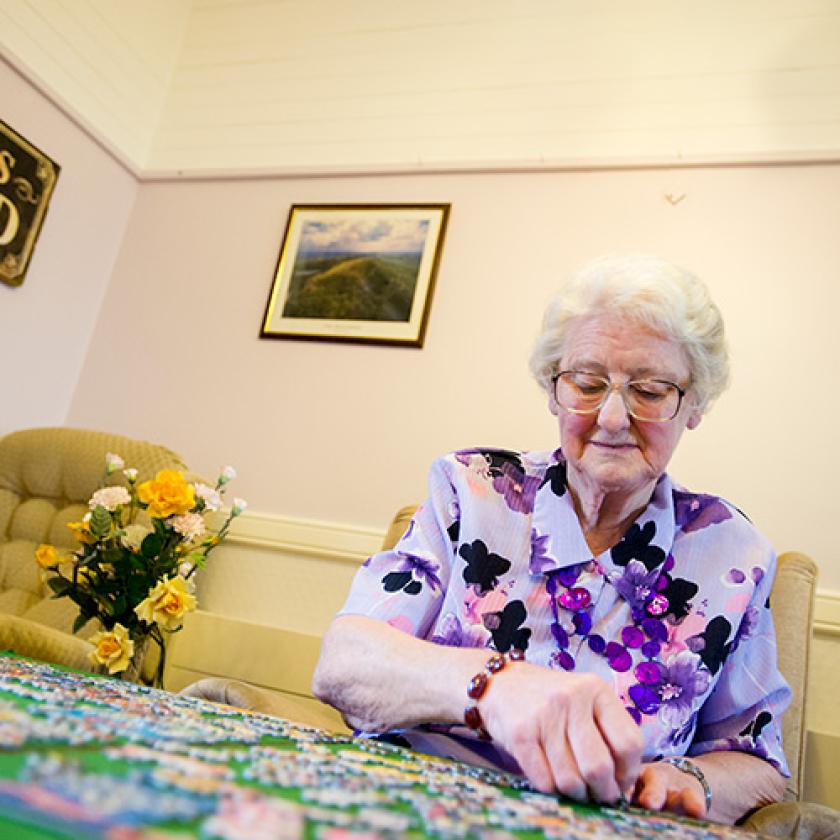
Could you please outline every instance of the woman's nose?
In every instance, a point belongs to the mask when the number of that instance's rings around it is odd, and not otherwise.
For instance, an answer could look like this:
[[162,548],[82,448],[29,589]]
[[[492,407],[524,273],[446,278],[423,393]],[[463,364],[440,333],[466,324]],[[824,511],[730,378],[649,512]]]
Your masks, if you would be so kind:
[[619,389],[614,389],[607,396],[598,413],[598,421],[599,425],[606,429],[613,430],[620,430],[630,425],[630,416],[627,410],[622,393]]

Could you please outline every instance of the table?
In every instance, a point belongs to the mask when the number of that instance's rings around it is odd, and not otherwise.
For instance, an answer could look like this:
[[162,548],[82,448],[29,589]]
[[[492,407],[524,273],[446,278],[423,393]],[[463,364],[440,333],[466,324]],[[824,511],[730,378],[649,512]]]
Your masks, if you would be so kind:
[[77,672],[0,653],[0,836],[31,840],[50,838],[99,838],[103,840],[172,840],[189,837],[252,840],[311,838],[318,840],[374,840],[378,838],[572,838],[654,838],[658,840],[745,839],[744,831],[654,815],[635,809],[613,809],[573,804],[533,791],[521,778],[415,753],[392,745],[330,733],[284,720],[107,678]]

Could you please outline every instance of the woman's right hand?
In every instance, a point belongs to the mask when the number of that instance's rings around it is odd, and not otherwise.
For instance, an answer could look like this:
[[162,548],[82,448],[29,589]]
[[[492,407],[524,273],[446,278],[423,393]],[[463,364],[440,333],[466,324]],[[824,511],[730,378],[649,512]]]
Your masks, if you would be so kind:
[[516,759],[527,778],[538,790],[548,793],[556,791],[580,801],[590,799],[606,803],[615,803],[625,791],[632,789],[640,772],[643,741],[640,730],[606,682],[596,675],[555,671],[523,662],[515,662],[494,676],[479,705],[484,724],[493,739]]

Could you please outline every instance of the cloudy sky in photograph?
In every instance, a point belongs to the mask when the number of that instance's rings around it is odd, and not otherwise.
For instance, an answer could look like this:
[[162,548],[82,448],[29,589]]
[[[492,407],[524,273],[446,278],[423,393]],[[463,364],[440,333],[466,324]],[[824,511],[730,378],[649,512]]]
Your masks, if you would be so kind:
[[340,253],[416,253],[422,250],[429,223],[426,219],[382,219],[360,220],[341,219],[326,221],[306,221],[303,226],[300,242],[299,252]]

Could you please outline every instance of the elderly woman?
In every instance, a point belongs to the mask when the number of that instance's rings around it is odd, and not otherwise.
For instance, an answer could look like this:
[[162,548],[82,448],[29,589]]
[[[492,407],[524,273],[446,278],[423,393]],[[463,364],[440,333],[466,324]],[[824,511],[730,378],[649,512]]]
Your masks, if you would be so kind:
[[597,260],[574,278],[549,309],[530,364],[559,426],[560,448],[549,453],[472,448],[443,457],[431,467],[428,496],[395,549],[375,555],[359,570],[346,603],[325,638],[313,685],[315,694],[341,711],[350,725],[365,733],[397,735],[415,748],[522,773],[540,790],[612,804],[626,795],[642,806],[728,822],[782,797],[786,771],[779,721],[791,694],[777,668],[774,632],[767,602],[776,564],[772,547],[739,510],[723,498],[686,491],[665,472],[683,431],[696,429],[710,403],[725,388],[728,372],[722,320],[706,289],[694,276],[655,258]]

